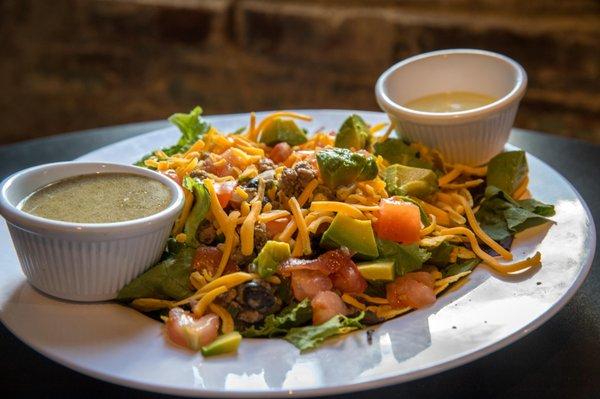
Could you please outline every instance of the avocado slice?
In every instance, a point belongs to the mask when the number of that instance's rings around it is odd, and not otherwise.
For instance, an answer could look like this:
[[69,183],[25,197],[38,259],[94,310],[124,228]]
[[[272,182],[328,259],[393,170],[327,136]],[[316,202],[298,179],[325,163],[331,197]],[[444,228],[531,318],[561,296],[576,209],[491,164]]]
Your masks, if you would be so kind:
[[345,246],[350,250],[369,258],[376,258],[378,254],[377,246],[372,228],[371,221],[367,220],[360,220],[354,219],[346,215],[338,213],[327,230],[326,230],[321,239],[320,244],[322,247],[331,249]]
[[395,277],[395,260],[378,260],[371,262],[366,262],[357,264],[358,269],[361,274],[366,280],[375,281],[393,281]]
[[340,128],[335,140],[335,147],[345,148],[364,149],[368,148],[372,140],[372,134],[368,126],[365,122],[359,115],[353,114],[344,121]]
[[394,164],[385,169],[384,176],[384,180],[386,184],[386,188],[389,193],[393,195],[407,195],[419,198],[426,198],[439,190],[437,174],[429,169],[412,167],[398,164]]
[[234,331],[233,332],[219,336],[217,339],[210,344],[202,347],[201,351],[204,356],[210,356],[233,352],[237,351],[237,349],[242,339],[241,333]]
[[279,264],[290,257],[291,255],[290,247],[288,243],[275,241],[267,241],[261,250],[255,261],[258,274],[263,278],[268,277],[275,273]]
[[268,145],[271,146],[281,142],[285,142],[292,146],[301,144],[307,141],[306,132],[298,127],[298,126],[293,120],[277,118],[275,119],[264,128],[260,137],[259,141]]

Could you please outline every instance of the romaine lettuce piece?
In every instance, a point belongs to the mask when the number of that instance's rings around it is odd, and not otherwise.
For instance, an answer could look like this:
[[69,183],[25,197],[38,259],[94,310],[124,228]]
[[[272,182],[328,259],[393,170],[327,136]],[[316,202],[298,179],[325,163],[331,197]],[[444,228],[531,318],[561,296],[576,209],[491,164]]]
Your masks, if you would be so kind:
[[[187,114],[181,113],[176,113],[169,117],[169,121],[173,124],[178,127],[181,133],[181,137],[175,145],[161,149],[165,154],[169,156],[187,151],[192,145],[206,133],[210,130],[210,124],[201,118],[202,108],[198,106]],[[144,161],[153,155],[155,153],[153,152],[146,155],[141,159],[135,163],[135,165],[145,167]]]
[[167,259],[157,264],[136,278],[120,290],[116,299],[120,301],[130,301],[137,298],[145,298],[168,299],[180,300],[194,294],[190,286],[189,277],[192,271],[192,260],[195,253],[195,248],[185,247],[180,250],[176,256]]
[[361,312],[358,316],[351,318],[341,315],[335,316],[321,325],[300,327],[293,328],[285,335],[284,339],[291,343],[302,351],[313,349],[319,345],[326,339],[333,336],[348,333],[354,330],[364,327],[360,322],[364,317],[365,313]]
[[494,186],[489,186],[486,190],[485,198],[482,202],[479,209],[475,215],[481,227],[490,237],[496,241],[501,241],[516,233],[544,223],[551,222],[546,216],[554,216],[554,207],[535,200],[514,201],[507,193]]
[[309,298],[304,300],[294,305],[289,306],[283,310],[277,315],[272,314],[267,316],[262,326],[258,328],[254,326],[251,327],[242,332],[243,337],[271,337],[284,335],[288,332],[290,328],[300,326],[308,322],[312,319],[312,310]]
[[487,173],[487,186],[494,186],[510,195],[517,189],[527,175],[528,171],[528,167],[525,151],[511,151],[501,153],[492,158],[488,164]]
[[195,247],[199,246],[200,244],[197,239],[197,230],[203,220],[204,220],[210,209],[210,196],[208,191],[202,183],[196,179],[186,176],[183,183],[184,188],[194,193],[194,204],[185,223],[184,232],[186,235],[186,244]]

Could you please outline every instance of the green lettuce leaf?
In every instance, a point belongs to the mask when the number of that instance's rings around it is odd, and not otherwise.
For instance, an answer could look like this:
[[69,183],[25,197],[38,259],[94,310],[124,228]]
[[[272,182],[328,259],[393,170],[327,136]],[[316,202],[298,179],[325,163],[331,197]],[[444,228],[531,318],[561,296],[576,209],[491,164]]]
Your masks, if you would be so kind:
[[391,164],[399,164],[407,166],[430,169],[433,169],[433,165],[419,157],[419,152],[412,148],[401,139],[394,138],[390,138],[382,142],[379,142],[374,145],[374,153],[381,156]]
[[318,326],[309,326],[292,328],[283,338],[288,341],[302,351],[313,349],[319,345],[326,339],[333,336],[348,333],[354,330],[364,327],[360,322],[364,317],[365,313],[361,312],[357,317],[351,318],[341,315],[335,316],[328,321]]
[[154,266],[136,278],[120,290],[116,299],[120,301],[130,301],[137,298],[145,298],[168,299],[180,300],[193,294],[193,291],[190,289],[189,276],[192,271],[192,260],[196,249],[187,247],[181,249],[176,256],[167,259]]
[[528,173],[528,167],[525,151],[511,151],[501,153],[492,158],[488,164],[487,173],[487,186],[494,186],[507,193],[512,193],[516,190]]
[[[175,145],[161,149],[165,154],[169,156],[187,151],[194,143],[210,129],[210,124],[201,118],[202,108],[198,106],[187,114],[181,113],[176,113],[169,117],[169,121],[173,124],[178,127],[181,133],[181,137]],[[153,155],[155,153],[153,152],[146,155],[141,159],[135,163],[135,165],[145,167],[144,161]]]
[[429,252],[421,248],[416,244],[401,244],[391,241],[377,238],[377,245],[380,259],[394,259],[396,276],[401,276],[407,273],[420,269],[425,261],[427,261],[431,255]]
[[443,278],[451,276],[471,270],[475,268],[482,260],[475,258],[471,259],[461,262],[452,264],[443,270]]
[[482,202],[479,209],[475,215],[482,228],[490,237],[496,241],[501,241],[516,233],[544,223],[552,221],[546,217],[554,215],[554,209],[553,205],[545,204],[535,200],[515,201],[505,192],[494,186],[490,186],[486,190],[485,198]]
[[305,299],[296,305],[291,305],[284,309],[277,315],[270,314],[266,317],[262,326],[257,328],[258,327],[252,326],[241,333],[245,337],[271,337],[280,335],[284,335],[288,332],[290,328],[300,326],[306,323],[312,319],[312,309],[309,299]]
[[194,204],[185,223],[184,232],[186,235],[186,244],[195,247],[199,246],[200,244],[197,239],[197,230],[201,223],[205,218],[210,208],[210,194],[204,185],[196,179],[186,176],[183,186],[194,194]]
[[454,245],[450,244],[444,240],[441,244],[431,250],[431,256],[427,262],[437,266],[442,266],[447,265],[450,261],[450,255],[454,248]]

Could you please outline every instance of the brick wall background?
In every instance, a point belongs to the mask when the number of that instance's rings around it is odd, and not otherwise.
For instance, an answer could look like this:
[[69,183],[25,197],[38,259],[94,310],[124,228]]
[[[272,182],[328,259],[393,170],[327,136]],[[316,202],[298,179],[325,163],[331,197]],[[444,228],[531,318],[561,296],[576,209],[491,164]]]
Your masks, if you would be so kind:
[[92,127],[163,118],[176,111],[187,110],[199,103],[209,114],[271,109],[312,107],[378,109],[373,94],[374,81],[389,65],[408,56],[440,48],[465,47],[483,48],[504,53],[523,64],[529,75],[530,85],[516,122],[517,126],[600,142],[600,3],[596,0],[547,1],[541,0],[319,0],[51,0],[0,0],[0,143]]

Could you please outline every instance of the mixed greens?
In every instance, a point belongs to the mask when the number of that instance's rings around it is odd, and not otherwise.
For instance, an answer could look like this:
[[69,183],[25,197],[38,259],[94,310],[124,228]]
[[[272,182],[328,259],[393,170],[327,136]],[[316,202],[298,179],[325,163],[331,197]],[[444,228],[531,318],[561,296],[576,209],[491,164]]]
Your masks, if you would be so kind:
[[124,287],[116,299],[165,322],[167,336],[175,343],[210,356],[235,351],[242,338],[284,338],[302,351],[313,349],[329,337],[344,334],[432,304],[436,297],[483,262],[498,273],[510,274],[540,265],[540,255],[506,265],[498,260],[511,261],[510,243],[517,232],[550,221],[554,207],[529,198],[526,153],[517,150],[499,154],[482,167],[446,163],[437,151],[396,138],[376,134],[379,127],[370,125],[358,115],[350,115],[336,131],[318,131],[311,135],[296,123],[311,117],[284,111],[267,116],[258,123],[253,113],[248,127],[225,135],[201,118],[202,108],[196,107],[188,114],[175,114],[169,119],[182,133],[176,145],[146,155],[136,164],[169,176],[184,188],[186,200],[161,261]]

